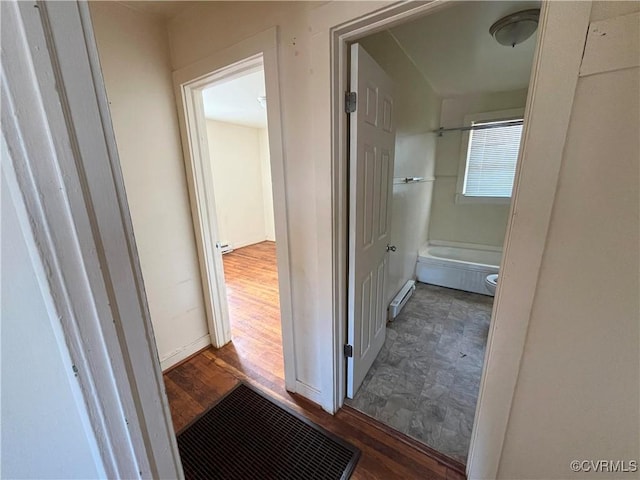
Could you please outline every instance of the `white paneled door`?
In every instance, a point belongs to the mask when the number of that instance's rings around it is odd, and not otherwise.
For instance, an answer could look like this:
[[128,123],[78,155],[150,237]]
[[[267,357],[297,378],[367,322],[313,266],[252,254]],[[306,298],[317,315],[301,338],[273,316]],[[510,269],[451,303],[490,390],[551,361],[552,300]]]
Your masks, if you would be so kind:
[[385,72],[360,45],[351,45],[351,91],[356,93],[356,110],[350,114],[350,143],[349,244],[348,325],[348,340],[347,377],[347,397],[353,398],[384,343],[386,330],[387,306],[384,290],[388,267],[388,249],[390,238],[392,189],[395,135],[393,83]]

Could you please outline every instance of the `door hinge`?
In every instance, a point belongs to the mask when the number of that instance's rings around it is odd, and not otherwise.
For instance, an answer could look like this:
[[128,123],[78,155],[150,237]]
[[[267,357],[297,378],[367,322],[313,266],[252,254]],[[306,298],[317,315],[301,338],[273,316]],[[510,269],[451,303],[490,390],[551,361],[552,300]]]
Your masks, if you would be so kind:
[[348,113],[352,113],[356,111],[357,103],[357,96],[356,92],[346,92],[345,95],[345,112]]
[[353,357],[353,346],[348,344],[345,344],[344,347],[344,353],[345,357],[349,357],[349,358]]

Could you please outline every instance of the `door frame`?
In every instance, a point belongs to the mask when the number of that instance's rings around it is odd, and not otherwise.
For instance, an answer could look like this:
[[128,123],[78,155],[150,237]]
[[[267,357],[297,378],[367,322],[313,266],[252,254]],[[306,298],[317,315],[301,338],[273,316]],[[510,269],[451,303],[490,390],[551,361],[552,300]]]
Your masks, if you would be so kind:
[[72,363],[67,366],[83,395],[76,404],[81,416],[88,415],[87,431],[92,430],[102,465],[108,478],[183,478],[183,473],[153,332],[114,133],[87,2],[58,2],[13,1],[2,3],[3,42],[9,40],[2,50],[2,133],[11,154],[17,189],[22,197],[27,215],[24,220],[38,246],[36,254],[43,265],[59,323]]
[[[512,197],[501,268],[501,281],[495,297],[467,465],[467,475],[471,478],[496,478],[524,346],[548,231],[560,168],[591,10],[591,2],[543,2],[525,112],[525,126]],[[330,28],[331,64],[331,98],[332,208],[334,212],[332,236],[334,329],[333,348],[335,366],[333,390],[336,410],[344,404],[346,387],[346,361],[343,350],[347,328],[347,315],[348,189],[348,116],[344,114],[344,92],[348,91],[348,45],[366,36],[455,4],[452,0],[422,4],[403,3],[393,5]]]
[[[1,7],[19,12],[20,21],[13,24],[18,34],[9,36],[20,48],[3,50],[3,85],[21,105],[34,105],[13,117],[4,107],[2,128],[9,130],[8,147],[27,154],[16,175],[43,261],[51,269],[47,280],[60,291],[58,308],[68,308],[69,315],[61,315],[61,323],[107,472],[129,472],[126,476],[173,478],[182,476],[179,457],[153,335],[117,151],[88,8],[85,2],[39,2],[37,10],[32,2],[4,2]],[[528,142],[517,175],[517,209],[512,205],[503,269],[506,280],[500,287],[494,312],[467,472],[470,478],[496,478],[499,462],[543,252],[592,4],[588,2],[545,2],[543,21],[536,57],[538,75],[530,92],[530,118],[524,135]],[[344,285],[346,228],[344,223],[345,137],[342,95],[345,56],[338,55],[346,40],[364,25],[367,34],[430,8],[434,12],[443,2],[388,4],[379,9],[365,2],[333,2],[320,6],[311,18],[313,31],[319,33],[309,48],[315,73],[311,84],[322,89],[316,121],[324,127],[312,135],[321,160],[331,148],[331,260],[331,282],[332,344],[322,351],[333,360],[321,385],[332,398],[322,405],[329,409],[342,403],[344,383],[339,381],[344,333],[340,328],[346,306]],[[83,305],[89,306],[79,323],[73,313]],[[86,328],[95,333],[93,344],[86,335]],[[29,121],[38,113],[43,122]],[[317,253],[324,259],[324,243]]]
[[228,48],[174,72],[173,78],[191,209],[198,253],[206,314],[212,344],[218,348],[229,342],[231,338],[223,265],[220,253],[216,252],[217,224],[212,176],[209,159],[207,132],[202,99],[202,90],[214,82],[239,76],[260,66],[264,69],[267,104],[268,134],[273,192],[276,245],[285,383],[286,390],[296,391],[295,353],[293,332],[291,278],[284,159],[277,45],[278,27],[274,27]]

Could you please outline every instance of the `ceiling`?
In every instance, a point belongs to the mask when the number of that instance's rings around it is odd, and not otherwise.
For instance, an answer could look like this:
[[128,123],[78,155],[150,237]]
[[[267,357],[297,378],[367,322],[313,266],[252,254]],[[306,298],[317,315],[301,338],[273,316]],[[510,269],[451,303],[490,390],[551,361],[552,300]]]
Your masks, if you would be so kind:
[[496,92],[520,89],[528,86],[536,39],[536,34],[514,48],[503,46],[496,42],[489,33],[490,26],[505,15],[527,9],[540,7],[540,1],[472,1],[460,3],[431,15],[425,16],[415,21],[388,30],[437,93],[442,96],[451,96],[484,92]]
[[134,10],[159,16],[165,19],[170,19],[177,15],[186,9],[200,2],[197,1],[184,0],[137,0],[133,1],[120,1],[120,3]]
[[225,81],[221,81],[203,91],[205,118],[257,128],[266,128],[267,124],[266,109],[260,105],[257,98],[265,95],[265,87],[264,72],[263,69]]

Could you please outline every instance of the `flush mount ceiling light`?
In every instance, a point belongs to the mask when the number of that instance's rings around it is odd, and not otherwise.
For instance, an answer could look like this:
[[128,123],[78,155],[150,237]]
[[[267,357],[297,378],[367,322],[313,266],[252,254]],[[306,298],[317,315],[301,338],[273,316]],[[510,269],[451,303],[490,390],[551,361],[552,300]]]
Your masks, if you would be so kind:
[[528,9],[508,15],[498,20],[490,27],[489,32],[501,45],[514,47],[529,38],[537,29],[540,11],[539,9]]

